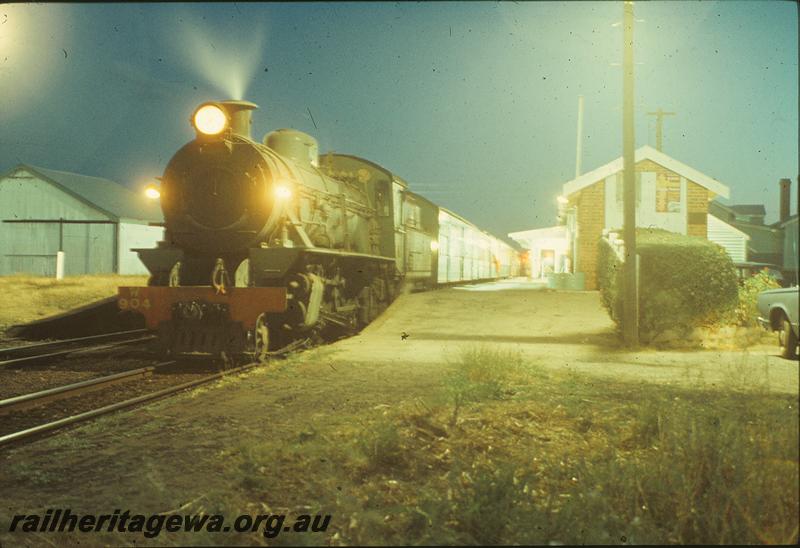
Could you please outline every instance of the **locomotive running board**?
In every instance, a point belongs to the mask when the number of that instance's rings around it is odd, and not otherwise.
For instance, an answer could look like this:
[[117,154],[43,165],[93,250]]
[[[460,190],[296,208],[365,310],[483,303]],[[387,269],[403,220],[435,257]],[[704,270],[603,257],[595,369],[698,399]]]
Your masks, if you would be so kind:
[[270,248],[250,248],[249,255],[251,281],[257,285],[263,285],[272,280],[283,278],[301,256],[305,254],[330,256],[344,260],[363,260],[368,262],[389,264],[394,262],[395,258],[319,247],[274,247]]
[[287,293],[285,287],[230,287],[225,294],[215,292],[215,288],[203,286],[183,286],[177,287],[148,286],[144,287],[119,287],[117,303],[120,310],[138,312],[144,316],[146,328],[153,330],[157,329],[160,323],[172,319],[173,304],[184,302],[201,301],[211,304],[227,304],[231,321],[240,322],[245,329],[253,329],[259,315],[266,312],[275,313],[284,312],[287,308]]

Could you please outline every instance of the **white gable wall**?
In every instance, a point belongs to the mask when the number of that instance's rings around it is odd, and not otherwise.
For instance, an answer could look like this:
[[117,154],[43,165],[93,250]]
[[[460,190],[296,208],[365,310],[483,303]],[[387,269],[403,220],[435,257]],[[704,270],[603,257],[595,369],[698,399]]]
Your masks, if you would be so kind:
[[[650,160],[672,172],[686,177],[715,194],[724,198],[730,198],[729,187],[716,180],[670,157],[663,153],[645,145],[636,150],[634,163],[638,164],[644,160]],[[599,180],[609,177],[623,170],[623,158],[621,157],[565,183],[562,188],[562,195],[568,196],[586,187],[594,184]]]
[[[686,211],[687,195],[687,180],[681,176],[680,191],[680,211],[674,212],[656,212],[656,172],[639,172],[641,183],[639,188],[641,196],[637,204],[636,216],[637,226],[642,227],[660,228],[672,232],[683,234],[687,233]],[[617,184],[622,185],[622,178],[615,173],[605,178],[605,229],[612,230],[617,230],[623,227],[624,214],[622,201],[617,201]]]

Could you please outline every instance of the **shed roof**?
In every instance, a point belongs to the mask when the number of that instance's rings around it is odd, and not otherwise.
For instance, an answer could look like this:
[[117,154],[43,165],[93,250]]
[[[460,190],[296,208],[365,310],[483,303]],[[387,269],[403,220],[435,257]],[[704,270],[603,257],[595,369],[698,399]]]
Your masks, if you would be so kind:
[[[635,151],[635,162],[637,163],[643,160],[650,160],[674,172],[679,174],[724,198],[729,198],[729,188],[720,182],[708,176],[649,146],[645,145]],[[596,183],[600,180],[623,170],[623,158],[619,157],[615,160],[604,165],[592,171],[585,173],[563,185],[563,194],[567,196]]]
[[29,164],[19,164],[11,173],[23,169],[58,187],[86,204],[103,212],[117,221],[122,218],[149,221],[162,221],[163,217],[161,209],[157,203],[148,200],[120,184],[106,179],[33,166]]
[[508,237],[515,241],[519,242],[521,240],[530,240],[544,238],[566,238],[568,234],[566,225],[557,225],[554,226],[509,233]]
[[729,206],[731,210],[735,211],[737,213],[747,215],[766,215],[765,205],[753,204],[741,204],[739,205],[733,205]]

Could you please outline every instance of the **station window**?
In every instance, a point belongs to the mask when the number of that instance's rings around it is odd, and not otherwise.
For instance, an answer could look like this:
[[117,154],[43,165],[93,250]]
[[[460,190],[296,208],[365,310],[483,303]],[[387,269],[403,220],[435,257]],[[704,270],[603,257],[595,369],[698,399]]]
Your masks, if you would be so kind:
[[681,185],[680,176],[673,174],[658,173],[656,181],[656,212],[681,212],[681,206],[680,199],[681,195]]

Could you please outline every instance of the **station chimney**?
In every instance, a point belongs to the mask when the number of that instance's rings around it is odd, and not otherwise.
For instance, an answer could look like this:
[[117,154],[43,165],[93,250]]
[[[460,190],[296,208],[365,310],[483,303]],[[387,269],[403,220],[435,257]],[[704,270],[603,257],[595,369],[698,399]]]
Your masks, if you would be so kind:
[[790,217],[791,189],[791,179],[787,178],[782,178],[779,183],[780,185],[779,218],[780,222],[783,222]]

